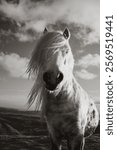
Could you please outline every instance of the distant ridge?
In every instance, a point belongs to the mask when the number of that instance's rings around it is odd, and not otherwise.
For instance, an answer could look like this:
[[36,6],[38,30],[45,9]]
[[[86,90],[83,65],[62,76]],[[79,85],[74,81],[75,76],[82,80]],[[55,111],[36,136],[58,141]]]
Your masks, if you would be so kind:
[[9,112],[7,111],[12,112],[16,112],[20,111],[20,110],[13,108],[1,107],[0,108],[0,112],[5,112],[5,111]]

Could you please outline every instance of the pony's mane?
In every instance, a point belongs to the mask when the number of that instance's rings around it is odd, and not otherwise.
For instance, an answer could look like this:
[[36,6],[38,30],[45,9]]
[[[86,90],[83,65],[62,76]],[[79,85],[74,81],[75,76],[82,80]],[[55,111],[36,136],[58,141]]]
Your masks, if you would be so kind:
[[48,32],[42,36],[37,44],[37,45],[35,49],[32,54],[28,67],[27,72],[29,73],[29,77],[32,73],[36,76],[36,79],[32,89],[29,94],[28,107],[29,108],[34,102],[36,99],[36,110],[40,109],[38,108],[42,109],[43,102],[44,96],[44,90],[42,82],[43,63],[49,59],[54,55],[56,51],[61,50],[59,49],[65,46],[66,44],[69,49],[69,44],[68,42],[61,32],[57,31],[58,32]]
[[32,56],[29,63],[27,71],[29,74],[32,73],[38,73],[38,72],[43,65],[45,58],[46,60],[50,58],[51,58],[51,56],[63,46],[67,43],[67,41],[61,33],[62,32],[49,32],[45,34],[40,38],[40,40],[38,42],[36,47],[32,54]]

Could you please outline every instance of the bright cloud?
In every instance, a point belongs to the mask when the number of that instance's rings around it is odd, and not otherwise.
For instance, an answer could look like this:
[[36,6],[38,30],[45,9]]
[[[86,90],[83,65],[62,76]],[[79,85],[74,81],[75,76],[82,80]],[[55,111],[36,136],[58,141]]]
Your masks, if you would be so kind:
[[82,79],[87,80],[91,80],[97,77],[97,75],[93,73],[86,71],[88,70],[82,69],[80,71],[76,71],[75,74],[76,76]]
[[80,59],[78,60],[80,61],[76,62],[76,66],[77,65],[82,68],[86,68],[85,69],[92,66],[99,67],[100,63],[100,58],[99,54],[88,54],[84,56]]
[[0,66],[7,71],[8,71],[8,72],[12,77],[16,77],[21,78],[19,77],[23,78],[27,78],[28,76],[26,73],[26,69],[28,61],[29,61],[28,59],[24,57],[20,57],[18,54],[14,53],[8,54],[0,53]]
[[78,59],[80,60],[75,63],[77,64],[75,64],[78,69],[78,70],[75,71],[76,76],[82,79],[89,80],[93,79],[97,77],[97,75],[93,73],[88,71],[87,69],[90,67],[94,67],[99,68],[100,64],[100,58],[99,54],[88,54],[84,56],[80,59]]
[[[68,0],[50,0],[42,2],[43,1],[20,0],[18,4],[11,3],[5,2],[7,1],[2,1],[0,7],[0,11],[6,15],[8,17],[14,20],[19,23],[24,23],[24,24],[23,28],[21,25],[22,30],[27,30],[32,29],[39,33],[43,31],[46,26],[50,25],[54,25],[59,21],[68,25],[68,28],[70,24],[75,24],[76,27],[80,27],[80,30],[76,30],[75,37],[84,39],[84,43],[87,44],[96,43],[94,42],[99,42],[99,7],[99,0],[72,0],[74,1]],[[91,30],[86,30],[89,29]]]

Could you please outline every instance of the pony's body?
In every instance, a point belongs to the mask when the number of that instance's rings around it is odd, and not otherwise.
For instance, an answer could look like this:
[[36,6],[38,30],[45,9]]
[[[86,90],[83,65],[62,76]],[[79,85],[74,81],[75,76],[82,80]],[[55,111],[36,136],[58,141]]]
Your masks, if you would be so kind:
[[[84,144],[84,138],[92,134],[97,126],[98,124],[98,113],[96,108],[92,100],[87,93],[83,90],[74,77],[73,72],[74,60],[68,42],[69,33],[67,29],[63,35],[58,32],[47,33],[45,36],[45,40],[53,40],[52,45],[50,43],[50,49],[52,49],[49,54],[47,51],[46,58],[47,58],[51,55],[51,59],[43,60],[47,63],[42,62],[39,64],[40,59],[42,59],[43,54],[48,49],[43,49],[43,44],[41,45],[42,40],[39,45],[34,52],[31,60],[29,66],[29,71],[36,72],[37,78],[33,88],[31,92],[29,100],[29,104],[33,103],[37,96],[37,105],[41,104],[41,108],[42,112],[45,117],[50,135],[52,143],[52,150],[61,150],[61,141],[63,138],[67,139],[68,147],[69,150],[83,150]],[[55,39],[60,36],[58,44],[59,43],[63,42],[61,46],[55,46]],[[38,52],[37,49],[40,48],[40,44],[44,52]],[[52,38],[52,33],[54,35]],[[51,39],[46,36],[51,37]],[[63,51],[66,50],[70,52]],[[53,44],[55,47],[53,48]],[[49,45],[44,44],[47,46]]]

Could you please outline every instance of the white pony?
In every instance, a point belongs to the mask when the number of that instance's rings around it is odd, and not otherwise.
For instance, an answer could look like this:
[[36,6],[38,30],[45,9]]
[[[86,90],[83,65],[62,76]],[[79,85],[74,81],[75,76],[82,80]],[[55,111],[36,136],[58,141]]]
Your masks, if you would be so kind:
[[37,76],[33,87],[29,95],[29,99],[28,103],[30,107],[36,99],[36,109],[40,109],[46,120],[47,125],[51,140],[51,150],[61,150],[61,142],[63,138],[67,140],[68,150],[83,150],[84,148],[85,137],[92,135],[96,128],[98,124],[99,119],[98,112],[94,103],[91,98],[82,88],[78,83],[75,78],[73,74],[74,61],[71,49],[69,43],[70,33],[67,28],[62,32],[49,32],[45,29],[44,33],[37,45],[33,53],[29,63],[28,70],[29,74],[33,73]]

